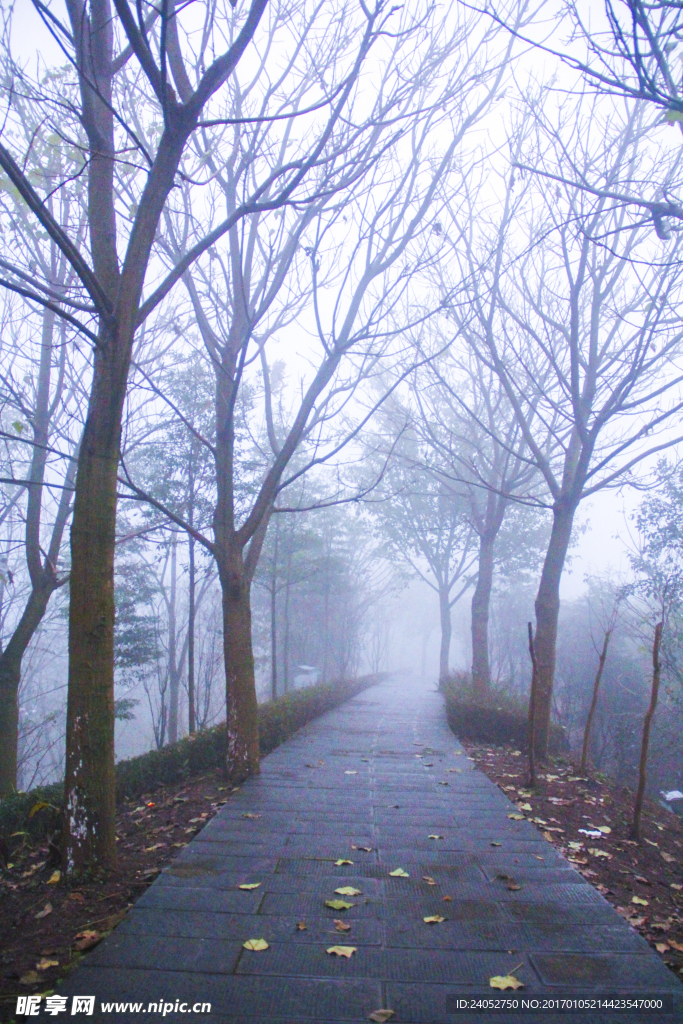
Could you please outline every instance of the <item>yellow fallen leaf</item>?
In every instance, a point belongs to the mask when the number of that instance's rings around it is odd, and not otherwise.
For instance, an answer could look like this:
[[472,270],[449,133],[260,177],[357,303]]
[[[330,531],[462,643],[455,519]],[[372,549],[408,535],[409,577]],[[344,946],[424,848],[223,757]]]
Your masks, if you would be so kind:
[[[162,847],[166,844],[161,843],[157,843],[147,848],[144,848],[144,852],[152,852]],[[201,820],[199,819],[190,819],[193,820]]]
[[588,853],[597,858],[612,859],[613,855],[603,850],[594,847],[588,849]]
[[577,842],[571,841],[567,844],[569,848],[576,851],[583,849],[584,844],[581,842]]
[[369,1019],[375,1022],[375,1024],[384,1024],[394,1015],[395,1011],[388,1009],[379,1009],[369,1014]]
[[644,837],[644,841],[650,845],[654,847],[658,847],[658,843],[657,842],[651,841]]
[[667,951],[670,947],[669,943],[663,942],[659,942],[661,943],[656,943],[655,947],[657,951],[661,954]]
[[50,903],[48,901],[43,909],[34,915],[36,919],[42,919],[51,914],[53,909]]
[[669,945],[678,951],[683,951],[683,943],[678,942],[672,939],[668,940]]
[[432,924],[441,923],[447,919],[439,914],[435,915],[423,917],[423,921],[428,924]]
[[679,891],[683,890],[683,885],[676,883],[671,883],[669,888]]
[[356,896],[362,894],[362,891],[350,886],[342,887],[335,889],[335,893],[345,896]]
[[610,827],[605,825],[600,825],[602,826],[597,826],[598,830],[602,833],[607,835],[611,833],[611,831],[612,831]]
[[59,883],[61,876],[61,870],[55,870],[47,881],[47,884],[55,884]]
[[519,813],[508,813],[506,818],[513,820],[524,820],[524,815]]
[[325,900],[325,905],[330,908],[337,911],[351,908],[354,904],[349,903],[342,900]]
[[661,851],[660,854],[663,860],[667,863],[675,863],[676,858],[664,851]]
[[532,811],[533,809],[531,805],[527,802],[528,803],[521,803],[517,805],[520,810],[525,811]]
[[40,971],[44,971],[50,968],[50,967],[59,966],[59,960],[42,957],[40,961],[36,965],[36,969]]
[[553,842],[553,838],[552,833],[546,830],[541,833],[544,839],[545,839],[549,842]]
[[445,837],[443,835],[433,834],[427,836],[427,838],[434,840],[444,839],[443,838]]
[[345,932],[351,930],[351,925],[345,922],[340,919],[334,919],[335,930],[339,932]]
[[403,877],[408,878],[410,874],[400,867],[390,872],[389,871],[389,875],[393,877]]
[[353,954],[357,951],[357,947],[335,945],[326,949],[327,954],[337,955],[338,956],[347,958],[351,958]]
[[519,796],[523,798],[529,798],[533,796],[532,791],[521,788],[518,791]]
[[633,896],[631,899],[631,903],[643,906],[649,906],[649,901],[641,898],[637,896]]
[[353,860],[341,858],[336,861],[335,862],[335,866],[349,865],[353,865]]
[[523,983],[512,974],[504,976],[494,976],[489,979],[489,985],[493,988],[503,990],[511,989],[516,990],[522,987],[525,987]]
[[238,888],[242,890],[253,890],[261,886],[262,883],[246,883],[238,885]]
[[243,948],[244,948],[250,951],[262,951],[269,948],[269,944],[262,938],[258,938],[254,939],[249,939],[243,943]]

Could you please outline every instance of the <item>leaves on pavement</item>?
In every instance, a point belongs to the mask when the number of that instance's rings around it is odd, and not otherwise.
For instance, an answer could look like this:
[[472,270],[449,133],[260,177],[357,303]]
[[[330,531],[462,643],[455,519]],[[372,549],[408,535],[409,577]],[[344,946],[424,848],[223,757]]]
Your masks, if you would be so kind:
[[326,949],[327,954],[331,954],[350,959],[357,950],[357,947],[335,945]]
[[343,900],[332,899],[330,900],[325,900],[325,905],[331,909],[339,911],[348,909],[354,906],[354,904],[346,902]]
[[408,872],[407,872],[402,868],[398,868],[389,872],[389,875],[393,877],[403,877],[407,878],[410,877]]
[[262,951],[269,948],[269,944],[263,938],[247,939],[243,944],[243,948],[250,951]]
[[337,894],[344,896],[352,896],[350,897],[361,895],[362,891],[356,888],[349,886],[341,887],[334,890]]

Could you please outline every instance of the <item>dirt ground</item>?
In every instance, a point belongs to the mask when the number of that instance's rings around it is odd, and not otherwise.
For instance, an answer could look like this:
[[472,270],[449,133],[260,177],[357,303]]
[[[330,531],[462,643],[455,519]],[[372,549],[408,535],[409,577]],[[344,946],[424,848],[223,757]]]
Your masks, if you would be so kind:
[[56,873],[60,864],[48,847],[26,845],[12,854],[10,862],[2,864],[0,880],[0,1020],[13,1019],[17,994],[50,993],[56,980],[65,975],[92,946],[113,929],[161,870],[221,807],[231,791],[218,770],[181,784],[159,790],[121,808],[117,824],[118,869],[105,881],[99,880],[70,887],[63,884]]
[[630,839],[635,795],[630,790],[615,785],[598,773],[590,772],[581,778],[577,766],[564,759],[553,759],[537,771],[537,783],[533,791],[527,786],[528,768],[526,757],[512,748],[494,748],[462,744],[463,748],[479,768],[500,787],[518,812],[534,823],[547,841],[551,842],[648,942],[673,972],[683,976],[683,824],[678,816],[649,800],[645,801],[641,822],[641,840],[639,844]]

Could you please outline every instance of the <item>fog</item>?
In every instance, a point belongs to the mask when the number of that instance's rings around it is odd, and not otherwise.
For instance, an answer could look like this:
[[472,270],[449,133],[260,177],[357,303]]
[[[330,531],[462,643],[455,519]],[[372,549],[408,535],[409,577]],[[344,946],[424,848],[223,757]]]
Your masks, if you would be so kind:
[[146,9],[147,24],[92,28],[94,44],[79,38],[62,3],[4,11],[0,217],[2,244],[1,370],[3,467],[0,530],[0,658],[2,795],[62,779],[86,789],[98,769],[227,721],[231,769],[242,778],[258,768],[257,706],[308,686],[389,672],[406,682],[454,680],[481,702],[527,709],[532,679],[528,624],[537,665],[536,738],[545,757],[552,723],[562,726],[568,756],[580,748],[601,645],[613,632],[591,750],[595,766],[632,785],[650,684],[654,626],[663,623],[664,684],[650,750],[650,790],[680,787],[682,531],[679,522],[683,341],[681,101],[665,68],[677,60],[681,13],[665,3],[647,53],[615,48],[602,9],[505,1],[493,16],[460,4],[389,9],[343,0],[319,7],[298,3],[190,5],[167,17]]

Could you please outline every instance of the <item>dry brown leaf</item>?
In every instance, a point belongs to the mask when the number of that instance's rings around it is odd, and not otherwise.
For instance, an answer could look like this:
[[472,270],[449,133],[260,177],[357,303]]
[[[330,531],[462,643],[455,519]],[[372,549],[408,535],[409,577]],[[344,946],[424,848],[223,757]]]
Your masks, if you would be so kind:
[[334,919],[335,929],[340,932],[345,932],[351,930],[351,925],[345,922],[340,919]]
[[296,927],[298,931],[302,931],[307,929],[307,924],[303,921],[298,921]]
[[668,940],[670,946],[678,951],[683,952],[683,944],[673,939]]
[[91,948],[98,944],[103,937],[101,933],[92,929],[87,929],[78,933],[75,937],[73,945],[75,949],[82,952]]
[[59,966],[59,960],[42,957],[40,961],[36,965],[36,969],[39,971],[44,971],[50,968],[55,966]]
[[660,942],[655,945],[656,951],[662,954],[667,951],[670,947],[668,943],[664,942]]
[[442,901],[447,901],[449,902],[453,900],[453,898],[449,895],[445,895],[447,896],[442,897]]
[[660,854],[663,860],[667,863],[675,863],[676,858],[664,851],[660,851]]

